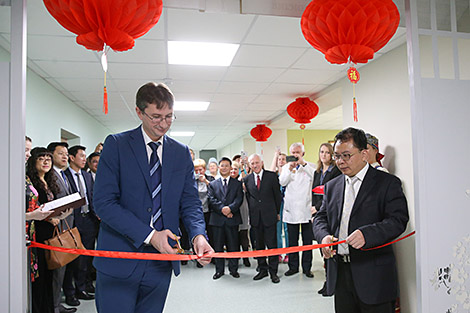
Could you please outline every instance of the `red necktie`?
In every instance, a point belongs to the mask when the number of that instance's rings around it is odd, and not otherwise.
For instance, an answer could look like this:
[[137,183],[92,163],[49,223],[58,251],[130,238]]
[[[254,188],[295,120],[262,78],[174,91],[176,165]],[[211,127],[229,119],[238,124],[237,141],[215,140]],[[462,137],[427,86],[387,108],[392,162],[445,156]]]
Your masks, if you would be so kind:
[[260,177],[257,173],[257,181],[256,186],[257,184],[257,189],[260,190]]

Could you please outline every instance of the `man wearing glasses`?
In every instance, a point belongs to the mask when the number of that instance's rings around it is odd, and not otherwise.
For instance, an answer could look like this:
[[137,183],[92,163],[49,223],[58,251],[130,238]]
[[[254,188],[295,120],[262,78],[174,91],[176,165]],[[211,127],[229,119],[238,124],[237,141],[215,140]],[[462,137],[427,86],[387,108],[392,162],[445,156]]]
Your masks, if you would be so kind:
[[[176,254],[174,237],[179,234],[178,230],[180,216],[186,226],[195,252],[200,256],[213,252],[205,237],[205,226],[202,209],[193,175],[194,168],[188,147],[165,135],[175,118],[173,111],[174,98],[170,90],[164,84],[147,83],[138,90],[136,97],[136,113],[143,124],[137,128],[123,133],[108,136],[105,142],[97,172],[94,193],[94,203],[101,222],[97,250]],[[159,261],[147,261],[101,258],[95,258],[94,263],[97,270],[96,295],[97,312],[118,312],[122,313],[141,312],[162,312],[169,287],[172,269],[177,276],[180,272],[179,262]],[[210,263],[210,257],[205,257],[198,260],[203,265]]]
[[343,174],[325,184],[323,203],[314,220],[313,228],[316,239],[324,244],[329,244],[337,240],[346,240],[346,244],[339,245],[337,250],[327,247],[322,249],[327,262],[327,295],[335,294],[335,311],[339,313],[371,312],[390,313],[394,312],[394,305],[398,292],[397,274],[395,257],[391,246],[365,251],[367,249],[379,246],[391,241],[402,233],[405,229],[409,218],[406,199],[402,191],[401,182],[397,177],[375,169],[368,164],[367,140],[363,130],[348,128],[335,135],[334,158],[338,167]]

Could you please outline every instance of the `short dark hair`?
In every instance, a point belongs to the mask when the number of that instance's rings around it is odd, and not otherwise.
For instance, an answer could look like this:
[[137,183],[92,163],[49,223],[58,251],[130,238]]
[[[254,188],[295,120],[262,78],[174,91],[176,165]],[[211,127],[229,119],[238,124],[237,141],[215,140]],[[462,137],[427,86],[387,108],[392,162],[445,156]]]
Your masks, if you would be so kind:
[[234,161],[239,158],[241,158],[241,155],[239,154],[237,154],[233,156],[232,161]]
[[[86,147],[80,145],[76,145],[71,147],[70,147],[68,151],[69,152],[69,156],[72,155],[75,157],[79,150],[83,150],[84,152],[86,149]],[[69,160],[70,162],[70,157]]]
[[25,141],[33,142],[32,141],[32,139],[30,137],[26,136],[25,137]]
[[231,167],[232,163],[232,159],[231,161],[230,159],[226,157],[222,157],[219,161],[219,165],[222,163],[220,162],[227,161],[228,161]]
[[136,95],[136,105],[140,111],[144,111],[149,104],[156,104],[157,109],[163,109],[167,104],[170,109],[174,108],[173,107],[174,101],[174,95],[166,85],[161,83],[157,84],[154,82],[150,82],[140,87]]
[[360,150],[368,149],[367,148],[367,139],[363,130],[350,127],[348,128],[343,130],[338,133],[335,137],[335,146],[338,141],[345,142],[351,140],[353,141],[353,145]]
[[100,153],[96,152],[91,153],[88,157],[87,160],[87,161],[91,161],[94,157],[100,156]]
[[67,148],[69,147],[68,143],[64,142],[52,142],[47,146],[47,150],[48,150],[53,153],[54,153],[56,148],[59,146],[61,146]]

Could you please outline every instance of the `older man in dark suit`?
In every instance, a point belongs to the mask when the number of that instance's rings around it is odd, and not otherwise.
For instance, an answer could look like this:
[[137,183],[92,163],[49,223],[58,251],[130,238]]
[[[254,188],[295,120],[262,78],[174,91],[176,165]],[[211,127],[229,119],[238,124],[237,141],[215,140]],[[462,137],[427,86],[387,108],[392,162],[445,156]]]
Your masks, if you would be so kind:
[[[209,223],[212,228],[214,239],[213,237],[214,249],[217,252],[224,252],[224,244],[229,252],[234,252],[239,251],[238,232],[238,226],[242,223],[240,209],[243,199],[243,192],[241,182],[235,179],[230,177],[230,173],[232,161],[228,158],[224,157],[219,162],[219,170],[221,177],[211,182],[208,189],[209,205],[211,212],[210,221]],[[221,258],[215,258],[216,272],[212,279],[218,279],[224,275],[225,260]],[[239,278],[238,267],[238,259],[231,258],[228,262],[229,272],[235,278]]]
[[394,176],[370,167],[367,162],[367,138],[362,130],[348,128],[337,134],[335,139],[334,158],[342,174],[326,184],[322,205],[314,220],[314,236],[325,245],[337,240],[346,240],[346,244],[338,245],[338,251],[323,247],[324,258],[328,259],[327,295],[335,294],[335,312],[362,313],[394,313],[394,304],[398,291],[396,260],[391,246],[367,251],[361,250],[385,244],[401,234],[405,229],[409,218],[406,199],[403,193],[400,180]]
[[[278,177],[276,173],[264,170],[261,158],[258,154],[252,154],[248,160],[251,168],[253,172],[244,178],[244,182],[249,209],[251,226],[254,227],[256,234],[256,249],[260,250],[277,248],[277,222],[279,218],[280,209],[282,198]],[[261,257],[257,258],[258,262],[259,272],[253,279],[258,280],[268,276],[268,270],[273,283],[279,283],[280,280],[277,274],[279,261],[278,255],[269,257],[269,267],[265,257]]]

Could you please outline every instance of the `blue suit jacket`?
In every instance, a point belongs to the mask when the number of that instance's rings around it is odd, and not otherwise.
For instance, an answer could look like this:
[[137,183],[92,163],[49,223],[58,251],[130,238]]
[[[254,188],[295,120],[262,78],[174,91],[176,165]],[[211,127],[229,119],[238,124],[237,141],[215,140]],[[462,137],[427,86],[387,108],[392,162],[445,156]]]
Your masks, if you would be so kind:
[[[148,156],[141,127],[132,130],[106,137],[94,186],[94,205],[101,222],[97,246],[98,250],[142,252],[144,248],[144,241],[152,230],[150,223],[152,208],[151,186]],[[162,173],[162,193],[161,198],[163,225],[174,233],[179,235],[179,218],[181,217],[191,238],[200,234],[205,234],[205,226],[201,204],[193,175],[194,167],[188,147],[164,135],[163,140]],[[98,271],[116,277],[125,278],[131,275],[137,264],[138,260],[132,260],[101,258],[94,258],[94,264]],[[175,275],[179,275],[179,262],[173,262],[173,268]]]

